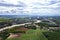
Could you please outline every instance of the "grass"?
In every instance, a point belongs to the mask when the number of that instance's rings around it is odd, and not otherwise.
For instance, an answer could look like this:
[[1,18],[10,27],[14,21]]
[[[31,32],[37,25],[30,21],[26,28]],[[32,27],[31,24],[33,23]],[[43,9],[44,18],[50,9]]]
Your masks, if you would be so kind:
[[30,29],[32,30],[29,30],[19,38],[15,38],[11,39],[12,38],[6,40],[48,40],[43,34],[40,30],[36,30]]
[[2,22],[13,21],[11,19],[7,18],[0,18],[0,22]]
[[55,31],[53,32],[44,32],[44,34],[48,39],[49,40],[60,40],[60,31]]

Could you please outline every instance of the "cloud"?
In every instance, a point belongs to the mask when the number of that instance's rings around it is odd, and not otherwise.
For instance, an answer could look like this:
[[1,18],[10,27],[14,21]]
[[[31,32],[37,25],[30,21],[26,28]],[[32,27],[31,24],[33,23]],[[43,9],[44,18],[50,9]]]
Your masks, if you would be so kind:
[[19,2],[19,4],[17,4],[5,3],[1,2],[3,3],[0,3],[0,6],[12,7],[25,7],[26,6],[23,2]]
[[[13,14],[16,15],[14,14],[18,15],[23,14],[33,15],[31,14],[44,15],[50,15],[48,14],[52,15],[56,15],[57,13],[57,16],[60,12],[60,0],[32,0],[34,1],[30,0],[8,0],[10,1],[6,0],[0,0],[0,13],[3,14],[11,14],[9,15]],[[53,11],[53,12],[52,13],[52,11]]]

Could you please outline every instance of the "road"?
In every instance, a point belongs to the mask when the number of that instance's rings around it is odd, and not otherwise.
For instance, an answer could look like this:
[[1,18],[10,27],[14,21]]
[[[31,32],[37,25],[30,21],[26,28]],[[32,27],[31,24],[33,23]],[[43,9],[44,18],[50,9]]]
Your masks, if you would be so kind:
[[[22,26],[27,24],[31,24],[31,21],[30,23],[18,24],[6,27],[0,29],[0,32],[4,30],[13,28],[17,26]],[[33,23],[38,23],[42,21],[38,20],[35,22]]]
[[58,25],[56,23],[48,19],[44,19],[46,20],[56,25]]

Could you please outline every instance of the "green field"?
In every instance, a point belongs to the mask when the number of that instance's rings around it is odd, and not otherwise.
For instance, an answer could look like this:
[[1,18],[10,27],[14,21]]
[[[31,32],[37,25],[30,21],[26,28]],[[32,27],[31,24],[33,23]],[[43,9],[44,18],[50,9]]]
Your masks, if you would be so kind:
[[44,34],[48,39],[49,40],[60,40],[60,31],[49,32],[47,31],[48,32],[44,32]]
[[48,40],[43,34],[40,30],[31,30],[33,29],[29,30],[19,38],[15,38],[11,39],[12,38],[6,40]]
[[6,18],[0,18],[0,22],[4,22],[9,21],[12,19]]

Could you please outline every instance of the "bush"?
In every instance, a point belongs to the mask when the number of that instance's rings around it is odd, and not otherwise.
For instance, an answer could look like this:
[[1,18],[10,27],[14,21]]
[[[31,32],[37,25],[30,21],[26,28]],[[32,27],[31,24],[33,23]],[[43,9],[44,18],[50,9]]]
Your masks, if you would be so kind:
[[60,32],[58,31],[50,32],[46,31],[48,32],[44,32],[44,34],[48,39],[49,40],[60,40]]
[[29,29],[36,29],[36,26],[28,26]]

